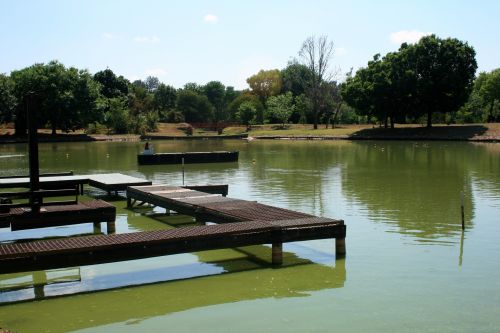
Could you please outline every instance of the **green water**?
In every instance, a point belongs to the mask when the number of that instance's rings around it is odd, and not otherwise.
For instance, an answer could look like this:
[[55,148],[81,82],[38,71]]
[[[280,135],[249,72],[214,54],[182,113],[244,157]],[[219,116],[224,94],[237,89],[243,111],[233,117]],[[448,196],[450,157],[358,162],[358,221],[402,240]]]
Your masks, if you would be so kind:
[[[334,332],[499,332],[500,326],[500,145],[440,142],[254,141],[250,143],[236,141],[166,141],[153,143],[157,152],[177,151],[240,150],[239,163],[186,165],[186,183],[230,183],[229,196],[261,202],[317,215],[344,219],[347,225],[347,257],[336,260],[332,239],[285,244],[284,267],[276,269],[269,265],[270,247],[260,246],[168,256],[135,261],[32,273],[0,275],[0,326],[19,332]],[[182,184],[180,166],[137,166],[136,157],[142,143],[75,143],[41,144],[40,149],[40,169],[48,172],[73,170],[77,173],[118,172],[147,178],[157,183]],[[111,200],[117,207],[117,233],[192,225],[192,219],[185,216],[164,216],[161,209],[142,208],[128,211],[123,200],[108,197],[98,190],[86,188],[87,195]],[[92,223],[75,226],[15,232],[0,228],[0,241],[92,233]],[[0,145],[0,175],[28,173],[25,145]],[[460,218],[460,192],[465,198],[466,231],[462,234]]]

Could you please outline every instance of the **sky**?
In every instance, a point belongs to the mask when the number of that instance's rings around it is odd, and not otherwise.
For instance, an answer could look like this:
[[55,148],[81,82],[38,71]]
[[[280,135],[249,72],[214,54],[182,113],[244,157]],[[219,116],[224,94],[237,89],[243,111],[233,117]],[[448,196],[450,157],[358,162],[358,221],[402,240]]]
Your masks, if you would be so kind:
[[73,66],[93,73],[108,68],[132,81],[156,75],[163,83],[179,88],[189,81],[203,84],[215,80],[238,89],[249,88],[245,80],[262,69],[284,69],[288,62],[296,58],[303,42],[307,37],[326,35],[336,46],[331,69],[338,73],[338,80],[342,80],[347,71],[362,67],[378,53],[382,55],[397,50],[402,42],[415,42],[424,35],[433,33],[442,38],[452,37],[466,42],[475,48],[479,71],[488,71],[500,67],[500,0],[442,0],[398,1],[380,0],[376,1],[268,0],[198,0],[168,1],[136,0],[0,0],[0,72],[5,74],[35,64],[58,60],[68,67]]

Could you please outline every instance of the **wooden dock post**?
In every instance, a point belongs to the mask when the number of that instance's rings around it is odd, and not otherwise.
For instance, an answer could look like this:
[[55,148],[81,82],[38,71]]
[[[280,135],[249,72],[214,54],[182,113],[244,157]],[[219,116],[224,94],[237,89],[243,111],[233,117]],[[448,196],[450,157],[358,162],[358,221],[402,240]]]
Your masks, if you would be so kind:
[[101,223],[99,222],[94,222],[93,225],[93,232],[94,234],[98,234],[101,233]]
[[106,222],[107,226],[107,232],[108,236],[110,234],[115,234],[116,230],[115,222],[114,220],[112,221],[108,221]]
[[346,238],[335,238],[336,255],[342,256],[346,254],[345,239]]
[[283,256],[282,243],[280,242],[275,242],[273,243],[272,244],[272,264],[275,265],[281,265],[283,262]]

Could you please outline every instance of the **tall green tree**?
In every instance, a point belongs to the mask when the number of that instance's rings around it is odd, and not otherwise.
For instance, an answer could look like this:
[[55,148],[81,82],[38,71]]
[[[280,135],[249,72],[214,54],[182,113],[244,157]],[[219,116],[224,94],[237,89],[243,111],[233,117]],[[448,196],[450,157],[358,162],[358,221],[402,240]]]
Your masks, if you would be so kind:
[[94,79],[101,84],[101,94],[107,98],[122,97],[127,95],[128,91],[129,81],[122,76],[117,77],[111,69],[105,69],[107,70],[100,71],[94,74]]
[[247,82],[251,89],[252,93],[259,97],[260,101],[264,105],[269,97],[277,95],[281,92],[282,83],[281,72],[277,69],[272,70],[261,70],[256,74],[248,78]]
[[155,91],[153,97],[153,103],[154,107],[159,113],[160,121],[165,121],[167,117],[167,113],[175,109],[177,96],[177,91],[174,87],[161,83]]
[[281,72],[282,80],[282,92],[286,92],[290,91],[293,95],[295,97],[306,93],[308,88],[311,84],[312,78],[312,74],[308,67],[295,61],[291,61]]
[[177,100],[177,110],[181,112],[184,116],[186,122],[190,123],[195,122],[204,122],[211,121],[213,117],[213,106],[205,95],[199,94],[192,90],[183,90],[178,93]]
[[237,116],[240,105],[245,102],[249,102],[254,106],[255,110],[255,122],[261,124],[263,123],[264,119],[264,107],[260,101],[258,97],[248,92],[243,92],[238,96],[229,104],[227,108],[229,112],[230,119],[234,120],[238,120],[238,116]]
[[275,96],[270,97],[267,102],[268,111],[270,115],[274,118],[279,120],[282,124],[282,128],[284,128],[290,117],[294,111],[295,106],[293,103],[293,96],[291,92],[286,93]]
[[215,123],[226,120],[227,118],[225,111],[226,111],[225,106],[225,91],[226,93],[225,87],[221,82],[217,81],[211,81],[206,84],[203,88],[204,93],[214,108],[214,115],[213,119]]
[[99,119],[99,115],[96,109],[96,103],[99,96],[99,85],[94,82],[88,72],[79,70],[75,68],[67,68],[62,64],[56,61],[52,61],[47,64],[37,64],[18,71],[12,71],[11,76],[15,85],[14,91],[17,99],[16,120],[16,134],[23,136],[26,132],[25,102],[28,95],[32,95],[38,105],[38,116],[39,126],[47,124],[51,127],[53,135],[59,129],[67,131],[83,127],[85,122],[91,122]]
[[0,73],[0,123],[5,122],[11,121],[14,117],[14,112],[16,105],[16,99],[14,95],[14,83],[10,77]]
[[[482,100],[488,111],[487,122],[493,122],[500,121],[500,115],[498,111],[498,105],[500,102],[500,69],[496,69],[488,73],[483,74],[482,81],[478,90]],[[494,106],[497,105],[497,108]]]
[[238,110],[236,114],[236,118],[243,124],[247,126],[247,131],[250,130],[250,125],[253,120],[254,120],[256,113],[256,108],[254,104],[250,102],[246,101],[246,102],[241,103],[238,108]]
[[409,47],[407,51],[410,65],[417,79],[416,85],[417,112],[423,115],[427,115],[427,126],[432,127],[432,114],[437,113],[445,113],[457,111],[467,100],[472,88],[477,66],[474,49],[466,43],[453,38],[442,39],[432,35],[423,37],[417,44]]

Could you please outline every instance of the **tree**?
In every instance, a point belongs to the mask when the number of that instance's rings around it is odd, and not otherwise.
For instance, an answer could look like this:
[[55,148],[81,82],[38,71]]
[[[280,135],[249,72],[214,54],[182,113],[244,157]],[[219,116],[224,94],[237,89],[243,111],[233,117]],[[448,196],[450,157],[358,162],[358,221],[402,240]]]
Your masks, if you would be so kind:
[[255,121],[260,124],[263,123],[263,119],[264,107],[257,96],[251,94],[247,92],[244,92],[237,97],[228,105],[227,110],[228,108],[230,118],[234,120],[238,120],[238,116],[237,116],[239,108],[242,103],[247,102],[251,103],[255,108],[256,112],[255,117]]
[[466,43],[451,38],[441,39],[433,35],[423,37],[417,44],[407,48],[409,61],[416,76],[416,95],[418,103],[417,112],[422,115],[427,115],[427,126],[432,127],[432,116],[434,112],[444,113],[456,111],[465,103],[472,89],[475,72],[477,68],[474,49]]
[[105,123],[108,129],[112,129],[116,134],[122,134],[128,132],[129,120],[129,115],[127,107],[127,102],[126,98],[122,97],[116,97],[107,99],[108,106],[107,108],[108,110],[105,115]]
[[327,36],[322,36],[318,38],[310,37],[305,40],[298,55],[302,58],[304,64],[309,70],[311,78],[308,84],[307,94],[312,103],[313,118],[314,124],[314,129],[317,129],[319,115],[323,98],[322,91],[322,86],[325,81],[330,81],[333,75],[329,69],[330,61],[334,51],[334,43],[328,40]]
[[225,86],[221,82],[217,81],[211,81],[206,84],[203,88],[204,93],[214,108],[214,121],[216,124],[220,121],[226,120],[225,107]]
[[240,122],[247,126],[247,131],[250,130],[250,125],[254,118],[255,118],[256,112],[256,108],[253,103],[247,101],[242,103],[241,103],[239,107],[238,108],[237,117]]
[[49,124],[54,135],[57,129],[68,131],[83,127],[88,123],[100,119],[96,105],[99,94],[99,85],[94,82],[87,71],[80,71],[75,68],[65,68],[63,64],[56,61],[52,61],[47,64],[36,64],[27,68],[10,73],[15,85],[14,92],[17,100],[16,119],[16,134],[21,135],[26,134],[25,100],[27,95],[32,95],[39,105],[38,112],[38,120],[40,125]]
[[259,97],[260,101],[264,106],[269,96],[274,96],[280,93],[282,85],[282,80],[280,71],[277,69],[272,70],[261,70],[256,74],[248,78],[247,81],[252,91],[252,93]]
[[149,76],[144,81],[147,91],[151,93],[155,91],[159,87],[160,83],[159,79],[157,77]]
[[14,83],[10,77],[2,74],[0,74],[0,123],[10,121],[13,119],[13,115],[16,105],[16,99],[14,95]]
[[110,68],[105,70],[98,72],[94,74],[94,79],[101,84],[101,93],[107,98],[122,97],[128,95],[128,88],[129,82],[122,76],[117,77]]
[[212,120],[213,114],[213,107],[206,96],[197,93],[191,90],[182,90],[177,97],[177,110],[181,112],[184,116],[186,122],[207,122]]
[[187,90],[192,91],[198,94],[204,94],[203,87],[196,83],[192,82],[189,82],[184,85],[183,90]]
[[306,93],[308,86],[312,80],[312,76],[310,71],[308,67],[303,64],[301,64],[296,61],[293,61],[288,63],[287,67],[281,71],[281,74],[283,83],[282,88],[282,92],[286,92],[290,91],[293,95],[295,97],[300,95]]
[[167,113],[175,109],[176,102],[177,96],[177,91],[174,87],[161,83],[155,91],[153,97],[153,103],[154,107],[158,112],[160,121],[165,121],[167,117]]
[[295,107],[293,104],[293,97],[291,91],[286,93],[275,96],[269,97],[267,104],[268,108],[268,112],[275,118],[279,120],[282,124],[282,128],[284,128],[286,123],[290,117],[293,112]]
[[500,103],[500,69],[495,69],[489,73],[485,73],[482,77],[482,81],[478,90],[484,104],[488,108],[488,112],[487,121],[491,122],[500,121],[500,115],[498,111],[498,106],[495,111],[495,104]]

